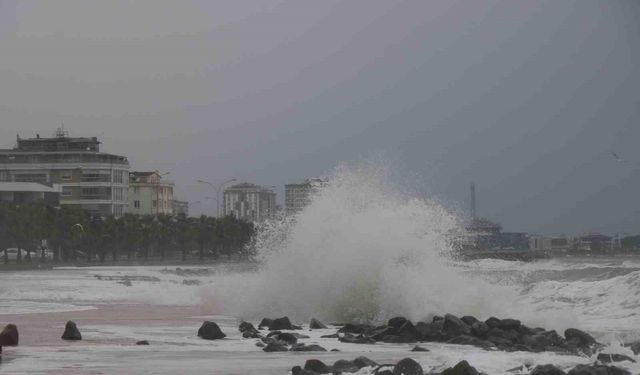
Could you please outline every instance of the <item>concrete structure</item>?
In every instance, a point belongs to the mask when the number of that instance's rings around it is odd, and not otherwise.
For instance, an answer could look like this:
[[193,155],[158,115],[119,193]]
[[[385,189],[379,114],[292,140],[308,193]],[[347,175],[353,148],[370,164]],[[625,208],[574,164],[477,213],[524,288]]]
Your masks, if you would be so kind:
[[15,148],[0,150],[0,181],[9,182],[33,182],[51,186],[58,183],[61,187],[60,204],[78,206],[88,211],[93,215],[107,216],[112,215],[119,217],[127,212],[127,199],[129,163],[127,157],[100,152],[98,138],[72,138],[60,127],[53,138],[41,138],[38,134],[35,138],[23,139],[18,136]]
[[310,202],[312,197],[321,187],[326,186],[327,182],[324,180],[318,178],[306,179],[303,183],[295,184],[285,184],[285,213],[288,215],[297,213],[303,210]]
[[30,203],[42,200],[48,205],[52,207],[59,207],[60,203],[60,197],[61,189],[60,185],[49,186],[34,182],[0,182],[0,202],[7,202],[17,204]]
[[537,235],[531,235],[529,238],[529,247],[531,250],[558,251],[567,251],[571,249],[572,242],[569,238],[561,236],[550,237]]
[[247,183],[242,183],[230,187],[224,190],[223,195],[223,212],[224,216],[231,215],[239,219],[255,222],[261,221],[271,217],[275,214],[276,208],[276,193],[271,190],[255,184]]
[[174,202],[173,195],[174,183],[171,181],[163,180],[161,175],[155,170],[150,172],[131,172],[129,175],[129,192],[128,196],[129,208],[130,213],[138,215],[158,215],[160,214],[173,215],[174,211]]
[[578,251],[591,252],[610,252],[612,249],[612,237],[598,233],[591,233],[575,238],[573,245],[573,249]]
[[173,203],[173,213],[174,215],[178,215],[183,214],[188,217],[189,215],[189,202],[185,201],[175,200],[174,198]]

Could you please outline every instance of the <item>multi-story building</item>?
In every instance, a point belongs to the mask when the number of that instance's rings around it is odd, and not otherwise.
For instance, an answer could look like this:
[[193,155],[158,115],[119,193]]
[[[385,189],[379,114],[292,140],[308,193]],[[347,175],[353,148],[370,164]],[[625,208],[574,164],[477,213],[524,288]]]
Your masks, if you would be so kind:
[[174,215],[180,215],[189,216],[189,202],[185,201],[177,200],[173,199],[173,210]]
[[128,197],[130,213],[140,215],[158,215],[160,214],[173,215],[174,211],[174,201],[173,197],[174,183],[171,181],[162,179],[162,175],[155,170],[150,172],[131,172],[129,175],[129,192]]
[[271,217],[275,214],[276,208],[276,193],[272,190],[255,184],[247,183],[241,183],[225,189],[223,195],[223,212],[225,216],[232,215],[236,218],[254,222],[258,222]]
[[319,189],[327,184],[327,181],[318,178],[308,179],[301,183],[295,184],[285,184],[285,213],[288,215],[297,213],[303,210],[310,202],[312,197]]
[[17,204],[30,203],[40,201],[44,201],[48,206],[55,207],[59,207],[61,187],[57,184],[50,186],[34,182],[0,182],[0,202],[7,202]]
[[0,150],[0,181],[11,182],[33,182],[51,186],[58,183],[61,187],[60,204],[78,206],[88,211],[93,215],[107,216],[112,215],[119,217],[127,212],[127,198],[129,163],[127,157],[100,152],[99,147],[100,143],[96,137],[86,138],[72,138],[60,127],[53,138],[42,138],[38,135],[34,138],[22,139],[18,136],[16,146],[12,149]]

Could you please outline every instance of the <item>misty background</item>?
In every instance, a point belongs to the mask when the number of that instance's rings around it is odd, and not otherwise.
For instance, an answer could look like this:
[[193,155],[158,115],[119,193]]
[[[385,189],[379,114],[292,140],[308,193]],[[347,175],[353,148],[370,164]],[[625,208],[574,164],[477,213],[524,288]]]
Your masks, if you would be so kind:
[[215,201],[202,199],[213,191],[195,180],[204,179],[217,183],[230,178],[277,186],[279,203],[283,200],[283,185],[325,173],[341,162],[387,154],[399,174],[420,175],[418,189],[426,196],[435,196],[452,208],[467,211],[469,182],[476,182],[479,214],[502,224],[505,230],[555,234],[593,231],[637,233],[640,225],[640,2],[636,1],[336,1],[307,1],[289,0],[173,2],[149,1],[0,1],[0,148],[13,148],[15,137],[50,136],[62,122],[73,136],[98,136],[104,151],[128,156],[133,170],[159,170],[176,182],[177,198],[204,203],[191,208],[192,213],[214,214]]

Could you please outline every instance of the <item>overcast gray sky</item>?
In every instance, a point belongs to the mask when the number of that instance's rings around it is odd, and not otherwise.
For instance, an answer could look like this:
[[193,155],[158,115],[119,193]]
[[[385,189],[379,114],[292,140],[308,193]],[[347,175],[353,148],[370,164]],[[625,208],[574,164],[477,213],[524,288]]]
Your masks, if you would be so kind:
[[[420,175],[425,184],[418,189],[452,206],[467,209],[469,181],[477,183],[479,213],[503,224],[504,229],[545,233],[614,232],[640,232],[640,1],[437,1],[339,0],[173,1],[0,1],[0,147],[13,147],[17,133],[24,137],[51,134],[62,121],[73,136],[98,136],[103,142],[103,150],[129,156],[133,170],[169,170],[183,199],[200,200],[213,193],[194,181],[200,178],[217,182],[230,178],[278,186],[323,173],[341,162],[381,153],[389,155],[404,173]],[[213,201],[192,208],[213,214]],[[615,152],[628,161],[617,163],[610,153]]]

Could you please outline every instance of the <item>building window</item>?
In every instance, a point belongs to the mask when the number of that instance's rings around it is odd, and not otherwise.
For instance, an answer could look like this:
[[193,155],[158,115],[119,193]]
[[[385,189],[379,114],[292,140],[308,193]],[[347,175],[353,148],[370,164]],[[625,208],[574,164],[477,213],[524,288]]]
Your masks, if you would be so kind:
[[72,195],[72,188],[67,186],[63,186],[62,188],[61,195],[67,197]]
[[64,181],[70,181],[72,178],[72,173],[68,171],[63,171],[65,172],[61,172],[60,177],[61,180]]
[[156,208],[157,206],[157,201],[155,200],[153,200],[152,203],[153,208]]
[[139,200],[135,200],[134,203],[134,207],[136,208],[140,208],[140,202]]

